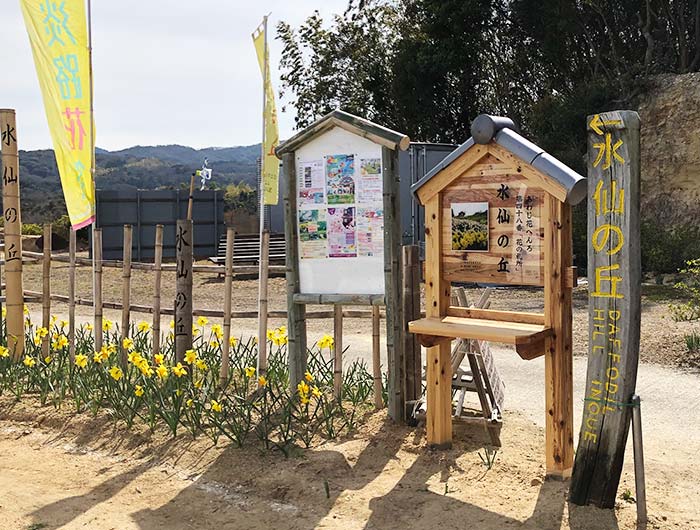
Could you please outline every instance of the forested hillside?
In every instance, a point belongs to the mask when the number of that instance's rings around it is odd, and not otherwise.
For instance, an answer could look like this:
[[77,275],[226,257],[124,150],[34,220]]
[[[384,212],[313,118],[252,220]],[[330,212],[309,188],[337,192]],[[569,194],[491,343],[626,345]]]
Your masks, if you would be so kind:
[[[224,148],[208,148],[197,150],[190,147],[175,145],[161,146],[137,146],[114,152],[98,149],[96,156],[96,188],[101,189],[152,189],[178,187],[189,182],[192,172],[201,167],[205,156],[213,170],[212,179],[207,186],[211,188],[224,188],[229,185],[243,183],[255,186],[256,176],[256,161],[260,151],[259,145]],[[23,221],[27,223],[39,223],[55,220],[66,213],[60,181],[53,151],[49,150],[20,151],[21,196]]]

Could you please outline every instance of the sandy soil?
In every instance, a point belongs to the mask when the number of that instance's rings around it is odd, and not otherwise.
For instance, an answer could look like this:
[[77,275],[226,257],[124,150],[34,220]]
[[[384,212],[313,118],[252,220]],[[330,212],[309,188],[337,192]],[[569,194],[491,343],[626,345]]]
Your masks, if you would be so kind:
[[[507,528],[593,530],[635,529],[635,504],[620,499],[614,511],[570,506],[566,501],[567,483],[543,479],[543,430],[516,412],[507,413],[502,434],[504,446],[490,471],[479,459],[488,436],[473,428],[458,427],[453,450],[433,453],[425,447],[423,432],[393,425],[382,412],[371,415],[360,433],[298,454],[290,459],[253,448],[214,447],[206,440],[182,436],[174,440],[158,433],[120,431],[105,417],[72,416],[2,399],[0,429],[0,528],[10,530],[45,529],[137,530],[173,529],[379,529],[472,528],[491,530]],[[676,461],[671,454],[660,464],[652,459],[648,467],[650,528],[697,529],[700,525],[700,508],[696,503],[698,463]],[[626,465],[620,491],[634,490],[631,469]]]

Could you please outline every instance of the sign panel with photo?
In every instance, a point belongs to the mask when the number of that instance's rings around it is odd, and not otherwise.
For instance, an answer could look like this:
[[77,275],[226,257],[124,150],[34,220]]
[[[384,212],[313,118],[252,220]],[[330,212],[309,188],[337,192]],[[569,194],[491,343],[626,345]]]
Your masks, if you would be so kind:
[[487,202],[470,202],[468,203],[451,203],[451,220],[452,250],[457,251],[489,251],[489,218],[488,214],[489,206]]

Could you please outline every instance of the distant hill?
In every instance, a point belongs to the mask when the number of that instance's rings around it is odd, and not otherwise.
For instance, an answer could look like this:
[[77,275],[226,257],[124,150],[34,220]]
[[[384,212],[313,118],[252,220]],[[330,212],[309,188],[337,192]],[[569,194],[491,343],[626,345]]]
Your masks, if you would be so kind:
[[[203,161],[206,157],[213,172],[209,187],[224,187],[229,184],[244,182],[256,187],[256,162],[260,152],[260,144],[256,145],[219,148],[214,147],[199,149],[177,145],[153,146],[136,146],[116,152],[96,148],[96,188],[114,190],[176,188],[189,181],[191,173],[202,166]],[[51,221],[66,213],[61,186],[53,150],[38,150],[34,151],[20,151],[20,174],[23,223],[38,223]]]

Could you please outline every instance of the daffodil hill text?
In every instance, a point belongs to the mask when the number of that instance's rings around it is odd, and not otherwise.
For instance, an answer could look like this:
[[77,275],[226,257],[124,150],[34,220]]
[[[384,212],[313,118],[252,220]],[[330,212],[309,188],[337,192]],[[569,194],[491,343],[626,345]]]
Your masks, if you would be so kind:
[[[279,449],[287,456],[295,447],[307,447],[353,429],[360,414],[371,407],[372,377],[363,362],[354,362],[344,370],[343,403],[333,398],[333,338],[326,335],[308,351],[308,369],[303,380],[290,384],[287,366],[287,332],[284,326],[267,332],[271,352],[267,372],[259,375],[256,370],[257,347],[255,337],[246,340],[230,337],[229,377],[220,382],[223,329],[201,316],[193,327],[194,343],[182,362],[174,363],[173,330],[164,335],[160,354],[152,354],[152,330],[147,322],[131,326],[129,337],[120,342],[120,331],[110,320],[104,320],[102,349],[94,352],[94,331],[91,325],[85,324],[76,329],[76,354],[72,363],[69,355],[68,322],[52,318],[50,329],[35,326],[26,315],[26,355],[16,363],[7,348],[4,317],[0,322],[0,393],[13,394],[18,400],[31,395],[44,406],[62,407],[68,403],[78,412],[103,412],[130,428],[137,422],[144,423],[152,430],[165,427],[175,436],[184,428],[193,435],[206,435],[216,443],[223,436],[239,446],[249,443],[257,443],[268,449]],[[122,351],[127,357],[126,365],[121,363]],[[44,345],[48,345],[48,355],[41,352]]]

